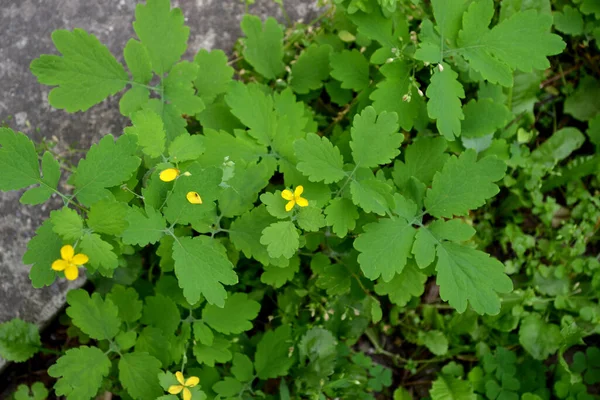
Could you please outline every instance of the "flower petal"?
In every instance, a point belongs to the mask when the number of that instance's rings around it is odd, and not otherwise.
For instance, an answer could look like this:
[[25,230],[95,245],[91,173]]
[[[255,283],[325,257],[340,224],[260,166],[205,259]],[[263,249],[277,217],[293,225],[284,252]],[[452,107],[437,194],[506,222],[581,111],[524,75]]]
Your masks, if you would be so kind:
[[159,176],[160,180],[164,182],[170,182],[176,179],[179,175],[180,171],[177,169],[173,168],[169,168],[162,171]]
[[184,388],[183,391],[183,400],[191,400],[192,396],[191,392],[188,388]]
[[185,383],[184,376],[182,373],[182,372],[178,371],[175,375],[178,382],[182,385],[186,384]]
[[69,264],[64,260],[60,259],[58,259],[52,263],[51,268],[56,271],[62,271],[66,269]]
[[294,192],[294,196],[297,198],[303,193],[304,189],[302,185],[298,185],[300,186],[297,186]]
[[185,382],[185,386],[188,387],[195,387],[200,381],[200,379],[199,378],[195,376],[190,376]]
[[187,200],[192,204],[202,204],[202,199],[198,193],[196,192],[188,192],[186,196]]
[[308,200],[302,197],[298,197],[296,200],[297,204],[301,207],[305,207],[309,205]]
[[77,279],[79,274],[79,270],[78,270],[77,266],[73,265],[74,264],[69,264],[64,271],[66,279],[72,281]]
[[61,255],[61,258],[66,261],[70,261],[74,255],[74,248],[70,245],[66,245],[62,247],[60,251]]
[[281,196],[284,199],[289,201],[294,199],[294,195],[290,190],[286,189],[282,191]]
[[285,207],[285,210],[288,212],[292,210],[295,204],[295,200],[292,200],[288,202]]
[[168,392],[171,394],[176,395],[180,393],[184,388],[184,386],[180,385],[173,385],[168,388]]
[[83,265],[87,263],[88,263],[89,259],[87,255],[80,253],[78,254],[77,254],[72,258],[71,262],[76,265]]

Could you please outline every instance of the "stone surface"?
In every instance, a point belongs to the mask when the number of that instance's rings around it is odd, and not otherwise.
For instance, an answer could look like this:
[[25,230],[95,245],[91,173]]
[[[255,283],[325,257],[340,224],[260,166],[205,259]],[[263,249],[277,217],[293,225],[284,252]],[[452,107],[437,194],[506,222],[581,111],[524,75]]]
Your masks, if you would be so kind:
[[[36,0],[2,0],[0,11],[0,24],[2,31],[0,38],[0,123],[23,132],[36,141],[52,138],[58,142],[57,148],[62,154],[69,149],[85,149],[108,133],[119,134],[127,122],[118,112],[118,95],[82,113],[72,114],[50,108],[46,98],[50,88],[39,84],[29,70],[29,63],[41,54],[56,53],[50,37],[53,30],[80,27],[95,35],[122,61],[122,50],[128,39],[134,35],[132,24],[137,0],[58,0],[51,2],[40,2]],[[50,210],[62,206],[62,201],[55,199],[43,206],[22,206],[18,201],[21,193],[0,193],[0,323],[16,317],[44,326],[64,305],[64,298],[69,286],[65,281],[56,282],[53,286],[38,290],[32,288],[28,277],[29,267],[22,264],[21,259],[27,243]],[[240,34],[239,23],[244,13],[243,0],[180,0],[171,2],[182,9],[191,32],[187,52],[184,58],[190,60],[200,48],[219,48],[229,51]],[[303,19],[310,20],[316,16],[317,10],[313,0],[290,0],[286,6],[287,13],[293,21]],[[250,13],[264,17],[271,15],[284,22],[280,7],[271,0],[258,0],[248,8]],[[81,280],[71,284],[79,287]],[[4,363],[0,358],[0,371]]]

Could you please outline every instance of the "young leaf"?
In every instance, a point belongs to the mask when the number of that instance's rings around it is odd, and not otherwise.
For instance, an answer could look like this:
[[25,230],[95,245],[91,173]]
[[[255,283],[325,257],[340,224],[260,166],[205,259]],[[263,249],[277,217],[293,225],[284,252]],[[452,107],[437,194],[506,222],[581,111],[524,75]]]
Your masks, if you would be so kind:
[[53,231],[62,237],[66,242],[74,242],[81,238],[83,234],[83,221],[80,215],[75,210],[65,207],[61,209],[50,212],[50,217],[53,227]]
[[332,200],[329,205],[325,208],[326,220],[327,226],[331,226],[334,233],[341,238],[345,237],[348,232],[349,231],[354,229],[356,225],[356,221],[359,217],[359,215],[355,205],[348,199],[339,197]]
[[268,213],[275,217],[279,219],[286,219],[291,215],[285,210],[285,206],[288,200],[283,199],[281,195],[281,191],[278,190],[273,193],[266,192],[260,195],[260,199],[262,203],[266,205],[266,209]]
[[486,200],[496,195],[499,191],[498,186],[493,183],[503,178],[506,167],[504,162],[494,157],[486,157],[478,161],[476,152],[468,149],[457,158],[453,156],[445,164],[443,170],[435,174],[431,188],[427,190],[425,201],[426,211],[437,218],[467,215],[469,211],[482,206]]
[[118,315],[118,308],[114,305],[110,299],[103,300],[99,293],[93,293],[91,298],[84,289],[71,290],[67,295],[67,302],[69,306],[66,311],[75,326],[92,338],[99,340],[112,339],[119,331],[121,321]]
[[227,295],[223,285],[232,285],[237,283],[238,279],[232,264],[227,257],[225,250],[217,241],[205,236],[199,236],[194,238],[186,237],[179,238],[173,245],[173,258],[175,262],[175,272],[185,297],[190,304],[194,304],[200,300],[202,294],[210,304],[214,304],[220,307],[224,306]]
[[166,222],[162,214],[151,207],[146,207],[146,212],[139,208],[134,206],[127,211],[126,220],[128,226],[122,233],[123,243],[143,246],[157,242],[164,235],[166,228]]
[[81,346],[66,351],[65,355],[59,358],[56,363],[48,369],[48,373],[52,378],[59,378],[54,387],[57,396],[66,396],[67,400],[78,400],[89,399],[95,397],[101,387],[103,380],[109,373],[111,367],[111,363],[108,357],[103,351],[96,347]]
[[134,155],[137,146],[133,137],[129,135],[122,136],[115,142],[113,136],[109,134],[102,138],[97,144],[92,146],[84,159],[79,162],[76,172],[69,180],[76,188],[75,195],[83,205],[89,206],[106,197],[112,198],[110,191],[106,189],[120,184],[128,180],[137,169],[140,163],[140,159]]
[[329,76],[330,69],[329,64],[329,58],[332,51],[332,47],[326,44],[322,45],[312,44],[302,52],[295,63],[291,67],[291,78],[290,85],[295,92],[301,94],[305,94],[322,87],[323,83]]
[[161,362],[147,353],[134,352],[125,354],[120,359],[118,364],[119,374],[119,379],[123,386],[131,397],[136,400],[154,399],[164,393],[158,382],[157,376],[160,372]]
[[198,94],[205,104],[209,104],[213,102],[218,95],[226,92],[229,84],[232,80],[234,69],[228,65],[228,59],[226,54],[221,50],[216,50],[208,51],[201,48],[194,58],[194,63],[198,65],[201,72],[197,74],[194,84],[197,90]]
[[399,217],[393,220],[388,218],[381,219],[377,222],[369,224],[363,227],[364,233],[360,234],[354,242],[354,248],[360,252],[358,259],[361,269],[367,278],[374,280],[381,276],[385,282],[390,282],[397,273],[401,273],[405,266],[411,250],[416,231],[409,222],[403,218]]
[[151,61],[146,47],[140,42],[132,38],[127,43],[124,49],[124,58],[135,82],[145,85],[149,83],[153,76]]
[[275,258],[284,257],[289,259],[295,254],[299,246],[299,234],[294,224],[289,221],[284,221],[282,222],[277,222],[270,225],[262,231],[260,243],[266,246],[270,257]]
[[[113,246],[105,241],[97,234],[86,233],[83,237],[80,244],[83,253],[89,257],[89,264],[95,268],[99,269],[101,268],[110,271],[116,269],[118,266],[118,259],[113,250]],[[106,273],[111,274],[111,271]]]
[[30,387],[24,384],[19,385],[16,392],[14,394],[14,400],[47,400],[49,393],[48,391],[42,382],[36,382]]
[[109,96],[116,94],[126,86],[129,78],[124,68],[97,38],[81,29],[74,29],[73,31],[63,30],[55,30],[52,34],[52,41],[62,56],[52,55],[43,55],[31,62],[30,69],[41,84],[58,87],[52,89],[48,97],[49,103],[55,108],[64,109],[68,112],[85,111],[94,105],[99,103]]
[[375,291],[379,296],[388,295],[391,302],[403,308],[414,297],[419,297],[424,293],[425,287],[425,282],[428,276],[420,272],[413,262],[408,262],[401,273],[396,274],[388,283],[382,280],[375,285]]
[[271,17],[267,18],[263,26],[259,17],[246,14],[242,20],[241,24],[241,28],[246,36],[245,45],[243,52],[244,57],[256,70],[259,73],[268,79],[274,79],[284,71],[283,56],[283,30],[276,20]]
[[369,84],[369,61],[357,50],[355,49],[351,51],[345,50],[339,53],[331,53],[330,58],[330,64],[332,69],[331,74],[332,77],[341,82],[341,87],[345,89],[352,89],[357,92],[366,88]]
[[166,139],[166,135],[161,117],[152,110],[146,109],[132,114],[130,117],[133,125],[124,129],[124,133],[136,136],[138,145],[142,148],[142,152],[152,158],[160,157],[164,152]]
[[461,134],[461,122],[464,118],[460,99],[465,97],[464,89],[461,83],[457,80],[458,74],[451,69],[449,65],[444,63],[438,65],[443,66],[443,70],[436,69],[431,79],[430,84],[427,89],[426,94],[429,99],[427,106],[429,117],[437,120],[436,125],[438,130],[447,140],[452,141]]
[[1,324],[0,325],[0,356],[8,361],[17,362],[23,362],[29,359],[40,350],[42,346],[38,328],[35,324],[29,323],[17,318]]
[[60,258],[60,250],[63,245],[63,241],[53,230],[52,220],[48,219],[36,230],[36,235],[27,243],[27,250],[23,256],[23,264],[33,264],[29,276],[35,289],[50,285],[55,281],[56,274],[51,268],[51,264],[56,260]]
[[308,133],[305,139],[299,139],[294,142],[294,147],[296,155],[299,161],[297,165],[298,170],[308,177],[311,182],[318,182],[322,181],[327,184],[339,181],[347,175],[343,169],[343,158],[338,148],[332,145],[330,141],[325,137],[320,137],[313,133]]
[[133,23],[133,27],[137,35],[147,50],[152,64],[153,69],[157,75],[162,75],[170,70],[173,65],[180,60],[187,47],[187,42],[189,35],[189,27],[184,25],[184,17],[179,7],[171,10],[170,0],[148,0],[146,4],[138,4],[135,11],[136,19]]
[[258,377],[264,380],[281,376],[285,376],[295,361],[295,358],[290,355],[290,350],[293,346],[291,327],[288,325],[282,325],[273,331],[267,331],[258,343],[255,355],[255,367]]
[[252,325],[251,321],[257,317],[260,309],[260,304],[252,299],[249,299],[247,294],[243,293],[235,293],[225,301],[224,307],[218,307],[214,305],[208,305],[203,309],[202,316],[203,321],[216,331],[225,334],[238,334],[252,329]]
[[127,228],[128,224],[126,218],[129,208],[125,203],[108,200],[100,200],[100,201],[91,206],[87,218],[87,226],[95,231],[94,232],[111,235],[119,235]]
[[396,113],[383,112],[378,115],[374,108],[370,106],[364,109],[361,114],[354,117],[351,133],[352,140],[350,145],[355,163],[363,168],[375,167],[381,164],[387,164],[400,153],[399,148],[403,140],[403,135],[398,132],[398,117]]
[[56,190],[60,176],[60,166],[49,151],[45,153],[42,160],[42,167],[43,177],[41,176],[37,154],[32,141],[22,133],[16,133],[10,128],[0,128],[0,190],[5,191],[22,189],[34,184],[40,185],[25,192],[20,201],[24,204],[41,204],[48,200]]
[[139,298],[138,294],[134,288],[127,288],[121,285],[114,285],[111,291],[105,297],[118,307],[118,314],[122,321],[128,323],[132,323],[140,319],[143,305],[142,301]]
[[509,293],[513,288],[512,281],[504,272],[504,265],[499,261],[480,251],[445,241],[437,246],[438,261],[436,266],[437,276],[437,282],[440,287],[440,296],[442,300],[447,301],[460,313],[466,310],[468,301],[476,313],[494,315],[500,312],[500,301],[496,293]]

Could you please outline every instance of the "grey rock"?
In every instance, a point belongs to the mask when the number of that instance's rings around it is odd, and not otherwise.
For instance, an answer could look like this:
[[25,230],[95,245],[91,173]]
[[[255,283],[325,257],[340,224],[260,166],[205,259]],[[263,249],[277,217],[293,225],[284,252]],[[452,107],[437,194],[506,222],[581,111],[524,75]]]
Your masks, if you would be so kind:
[[[51,38],[52,30],[82,28],[98,37],[119,60],[123,61],[122,50],[129,38],[134,36],[132,25],[137,0],[56,0],[52,2],[41,2],[34,0],[1,0],[0,17],[0,122],[27,135],[35,141],[51,138],[57,142],[57,152],[69,155],[74,153],[68,149],[86,149],[107,133],[119,135],[127,121],[118,113],[118,95],[84,112],[72,114],[50,108],[47,98],[50,88],[39,84],[29,70],[30,62],[42,54],[56,54]],[[22,264],[21,259],[26,249],[26,243],[51,210],[62,206],[60,199],[54,199],[45,205],[35,207],[19,205],[20,193],[0,193],[0,323],[18,317],[43,327],[63,307],[67,290],[84,284],[84,278],[70,284],[62,280],[45,289],[33,289],[28,277],[29,267]],[[244,2],[239,0],[172,0],[173,5],[181,7],[191,32],[185,59],[191,60],[198,50],[218,48],[230,52],[236,39],[241,35],[239,24],[244,13]],[[317,15],[318,10],[313,0],[292,0],[285,6],[291,20],[312,19]],[[249,13],[263,17],[274,16],[285,23],[280,7],[270,0],[259,0],[249,7]],[[0,358],[0,371],[5,363]]]

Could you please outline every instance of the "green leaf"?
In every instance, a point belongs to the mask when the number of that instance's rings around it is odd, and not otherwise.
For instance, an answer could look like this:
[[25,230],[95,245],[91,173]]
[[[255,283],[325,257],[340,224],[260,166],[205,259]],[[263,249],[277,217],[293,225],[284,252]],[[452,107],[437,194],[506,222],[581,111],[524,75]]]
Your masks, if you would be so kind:
[[81,238],[83,234],[83,221],[80,215],[75,210],[65,207],[61,209],[50,212],[50,217],[53,227],[53,231],[62,237],[66,242],[74,242]]
[[563,7],[562,12],[554,12],[554,25],[557,30],[566,34],[573,35],[579,35],[583,33],[584,27],[584,23],[583,18],[580,12],[576,9],[568,5]]
[[568,96],[564,104],[564,112],[571,115],[581,121],[588,121],[600,114],[600,106],[596,101],[600,95],[600,81],[588,75],[581,79],[574,93]]
[[401,273],[397,274],[388,282],[381,280],[375,286],[375,291],[379,296],[388,295],[391,302],[403,308],[414,297],[419,297],[424,293],[425,287],[425,282],[428,276],[420,272],[413,262],[408,262]]
[[101,350],[95,347],[80,346],[66,351],[65,355],[59,358],[56,363],[48,369],[48,373],[52,378],[59,378],[54,387],[57,396],[66,396],[67,400],[87,400],[96,396],[102,384],[103,380],[109,373],[111,367],[111,363],[107,355]]
[[484,0],[471,4],[463,18],[463,28],[459,35],[459,50],[472,68],[492,83],[499,83],[505,86],[512,86],[512,70],[517,69],[524,72],[530,72],[534,69],[545,70],[550,66],[547,56],[558,54],[564,49],[565,45],[559,36],[551,33],[552,15],[540,14],[532,9],[516,13],[501,22],[489,31],[488,27],[494,14],[494,5],[492,0]]
[[249,357],[244,354],[239,353],[235,353],[233,359],[232,367],[231,370],[233,374],[239,381],[243,382],[247,382],[252,380],[254,371],[253,364]]
[[449,376],[443,375],[437,378],[433,383],[430,393],[432,400],[476,400],[477,396],[474,392],[469,381],[466,381]]
[[212,328],[218,332],[226,334],[238,334],[252,329],[252,325],[251,321],[256,318],[260,309],[260,304],[252,299],[249,299],[247,294],[243,293],[235,293],[225,301],[224,307],[219,307],[210,304],[205,307],[202,313],[202,319]]
[[290,212],[285,210],[285,206],[288,201],[282,198],[281,191],[278,190],[272,193],[267,192],[260,195],[260,199],[262,203],[264,203],[269,214],[279,219],[286,219],[290,216]]
[[146,48],[152,64],[153,69],[157,75],[162,75],[170,70],[173,65],[180,60],[187,47],[187,42],[189,35],[189,27],[185,26],[184,16],[179,8],[171,9],[170,0],[148,0],[146,4],[138,4],[135,11],[136,19],[133,23],[133,27],[138,37]]
[[364,109],[361,114],[354,117],[351,133],[352,140],[350,145],[355,163],[362,168],[376,167],[380,164],[387,164],[400,153],[399,148],[403,140],[403,135],[398,132],[397,114],[385,112],[378,114],[373,107],[369,106]]
[[[18,386],[17,390],[14,394],[14,400],[44,400],[48,398],[49,393],[48,391],[42,382],[36,382],[31,386],[31,390],[27,385],[23,384]],[[32,395],[30,397],[30,391]]]
[[165,147],[166,135],[163,124],[162,119],[158,114],[151,110],[147,109],[133,113],[130,117],[133,125],[124,129],[125,134],[136,136],[138,145],[142,148],[143,153],[153,158],[159,157],[164,153]]
[[164,393],[158,382],[157,376],[160,372],[161,362],[147,353],[135,352],[122,355],[118,363],[119,375],[119,380],[128,393],[133,399],[138,400],[154,399]]
[[194,238],[186,237],[179,238],[173,245],[173,258],[175,262],[175,272],[187,301],[191,304],[196,304],[202,294],[209,303],[220,307],[224,306],[227,295],[223,285],[232,285],[237,283],[238,279],[232,264],[227,257],[225,249],[217,241],[205,236],[199,236]]
[[275,258],[284,257],[289,259],[295,254],[299,247],[299,234],[294,224],[288,221],[279,222],[273,223],[264,229],[261,236],[260,243],[266,246],[270,257]]
[[277,124],[277,116],[273,108],[273,101],[271,96],[267,95],[261,90],[259,86],[254,84],[248,85],[236,81],[231,83],[227,94],[224,99],[231,109],[232,114],[236,116],[241,122],[249,128],[248,134],[254,138],[261,144],[266,145],[270,145],[275,135]]
[[341,88],[348,89],[352,89],[357,92],[366,88],[369,84],[369,61],[357,50],[355,49],[351,51],[345,50],[339,53],[330,53],[331,76],[341,82]]
[[292,333],[290,325],[280,325],[277,329],[266,332],[257,345],[255,356],[255,367],[258,377],[263,380],[285,376],[295,361],[295,358],[290,354],[290,350],[293,346]]
[[201,72],[197,76],[194,82],[198,94],[205,104],[209,104],[213,102],[218,95],[226,92],[229,84],[232,80],[234,69],[228,65],[228,59],[226,54],[221,50],[216,50],[208,51],[201,48],[194,58],[194,63],[198,65]]
[[560,332],[560,327],[554,324],[545,322],[538,314],[530,314],[521,321],[519,332],[519,342],[528,353],[535,359],[540,360],[544,360],[556,352],[559,348],[562,342],[562,336]]
[[89,265],[97,269],[115,270],[118,266],[118,259],[113,250],[113,246],[105,241],[97,234],[86,233],[83,237],[80,243],[81,248],[83,253],[89,257]]
[[397,160],[394,165],[394,169],[392,175],[395,183],[399,188],[403,188],[408,182],[410,177],[414,177],[426,185],[430,185],[436,172],[441,171],[450,155],[444,153],[447,147],[447,141],[442,137],[434,137],[432,138],[422,138],[414,142],[406,148],[404,155],[404,162]]
[[132,38],[127,43],[124,49],[124,58],[135,82],[145,85],[149,83],[153,77],[151,61],[146,47],[140,42]]
[[0,356],[8,361],[17,362],[23,362],[29,359],[40,350],[42,346],[38,328],[35,324],[29,323],[17,318],[1,324],[0,325]]
[[230,217],[240,215],[254,207],[260,191],[267,186],[276,169],[276,164],[274,160],[270,159],[263,159],[259,164],[249,164],[245,166],[241,162],[234,165],[233,172],[233,177],[226,182],[227,187],[224,189],[219,198],[219,207],[223,216]]
[[294,147],[295,153],[298,159],[297,169],[308,177],[311,182],[323,182],[327,184],[339,181],[347,175],[343,169],[343,158],[338,148],[332,145],[330,141],[325,137],[320,137],[316,134],[312,133],[308,133],[305,139],[299,139],[294,142]]
[[345,237],[348,232],[354,229],[356,225],[356,221],[359,217],[359,215],[355,205],[348,199],[339,197],[332,200],[329,205],[325,208],[326,220],[327,226],[331,226],[334,233],[341,238]]
[[433,354],[437,356],[441,356],[447,354],[449,344],[447,339],[443,332],[436,330],[430,330],[426,332],[418,331],[418,337],[419,343],[423,345],[429,349]]
[[492,183],[504,178],[506,166],[504,162],[494,157],[486,157],[478,161],[476,152],[472,150],[467,150],[458,157],[452,156],[446,163],[442,171],[435,174],[431,188],[427,190],[425,204],[428,213],[438,218],[467,215],[469,211],[482,206],[486,200],[496,195],[499,191],[498,185]]
[[462,123],[462,137],[482,137],[493,133],[498,129],[504,127],[508,121],[512,118],[512,114],[504,104],[498,103],[489,98],[472,100],[464,106],[463,110],[465,119]]
[[354,242],[354,248],[360,252],[358,259],[361,269],[367,278],[374,280],[381,276],[385,282],[391,281],[397,273],[401,273],[405,266],[411,250],[416,231],[408,221],[399,217],[393,220],[388,218],[381,219],[377,222],[371,223],[363,227],[364,233],[360,234]]
[[67,295],[67,302],[69,306],[66,311],[68,316],[72,319],[74,325],[81,329],[86,335],[98,340],[113,339],[119,331],[121,321],[118,315],[118,307],[109,299],[103,300],[99,293],[93,293],[91,298],[84,289],[71,290]]
[[545,164],[550,167],[570,156],[573,152],[581,147],[585,141],[585,137],[577,128],[567,127],[557,131],[549,138],[531,152],[531,159],[536,162]]
[[330,73],[329,60],[330,54],[333,50],[331,46],[326,44],[320,45],[312,44],[302,52],[295,63],[291,66],[291,78],[290,85],[295,92],[301,94],[305,94],[313,90],[319,89],[323,86],[323,82],[328,78]]
[[392,190],[391,186],[380,180],[373,178],[366,178],[368,179],[357,180],[353,180],[350,185],[350,189],[353,203],[361,207],[365,212],[369,213],[373,212],[379,215],[384,215],[390,212],[390,207],[393,203],[393,198],[391,194]]
[[316,232],[326,225],[326,221],[324,217],[320,208],[308,205],[310,206],[300,208],[298,212],[296,221],[299,227],[305,231],[310,232]]
[[134,288],[127,288],[121,285],[114,285],[109,294],[105,297],[118,307],[118,314],[122,321],[128,323],[132,323],[140,319],[143,305],[139,298],[138,294]]
[[108,97],[117,93],[125,87],[129,79],[123,67],[103,44],[94,36],[81,29],[74,29],[73,31],[63,30],[55,30],[52,34],[52,41],[62,56],[52,55],[43,55],[31,62],[30,69],[41,84],[58,87],[52,89],[48,97],[50,105],[59,109],[64,109],[68,112],[85,111],[94,105],[99,103]]
[[336,350],[337,346],[337,341],[334,335],[329,330],[319,327],[313,327],[303,336],[298,345],[300,360],[301,365],[308,362],[310,367],[321,376],[328,376],[333,373],[336,361],[338,355]]
[[33,287],[38,288],[51,285],[55,281],[56,274],[51,268],[51,264],[56,260],[60,258],[60,250],[63,244],[62,240],[53,230],[52,220],[48,219],[36,230],[36,234],[27,244],[27,250],[23,256],[23,264],[33,264],[29,274]]
[[586,14],[587,15],[594,13],[596,17],[596,19],[600,19],[600,4],[595,0],[583,0],[583,1],[580,7],[582,13]]
[[467,301],[477,313],[494,315],[500,312],[500,299],[496,293],[509,293],[513,288],[512,281],[504,272],[504,265],[499,261],[480,251],[445,241],[437,246],[438,261],[436,266],[437,276],[437,283],[440,287],[440,297],[461,313],[467,309]]
[[147,353],[161,362],[163,368],[168,368],[171,363],[171,345],[163,331],[157,328],[146,326],[140,333],[136,343],[135,344],[135,353]]
[[34,184],[40,185],[26,191],[20,201],[24,204],[41,204],[48,200],[56,190],[60,176],[60,166],[49,151],[43,154],[42,165],[43,178],[40,174],[38,156],[32,141],[22,133],[16,133],[8,128],[0,128],[0,191],[20,190]]
[[426,94],[429,99],[427,107],[429,117],[436,120],[436,125],[438,130],[447,140],[452,141],[461,134],[461,122],[464,118],[460,99],[465,97],[463,86],[458,80],[458,74],[451,69],[449,65],[442,63],[443,71],[436,69],[431,79],[430,84],[427,89]]
[[208,346],[212,346],[214,339],[214,334],[212,330],[203,322],[199,320],[195,320],[193,324],[194,336],[196,340],[203,344]]
[[146,213],[140,208],[134,206],[127,211],[126,220],[128,227],[122,232],[123,243],[128,244],[144,246],[155,243],[164,235],[166,228],[166,222],[162,214],[151,207],[146,207]]
[[600,147],[600,112],[595,118],[589,121],[588,125],[588,129],[586,133],[590,141],[598,148]]
[[264,266],[264,272],[262,273],[260,278],[261,282],[269,285],[277,289],[281,287],[286,283],[292,280],[297,272],[299,271],[300,263],[299,258],[293,257],[289,262],[288,266],[284,267],[269,265]]
[[213,385],[212,389],[221,396],[228,398],[234,397],[240,393],[244,391],[244,387],[240,381],[231,377],[225,377],[223,380],[218,382]]
[[135,140],[132,136],[126,135],[122,136],[115,142],[113,136],[109,134],[104,137],[88,151],[86,158],[80,161],[75,172],[68,181],[76,187],[75,196],[85,206],[89,206],[104,198],[113,198],[112,194],[106,188],[116,186],[130,179],[140,164],[140,159],[134,155],[137,147]]
[[161,294],[158,294],[154,296],[145,297],[145,304],[143,310],[142,323],[154,326],[160,329],[165,335],[169,336],[173,335],[181,322],[181,318],[179,310],[176,304],[172,299]]
[[172,68],[167,77],[163,79],[162,85],[164,90],[163,95],[165,100],[175,106],[179,114],[183,114],[194,115],[202,111],[205,107],[204,103],[200,97],[196,96],[193,84],[199,73],[199,66],[193,63],[187,61],[183,61],[178,63]]
[[147,105],[150,98],[150,91],[148,88],[141,86],[134,86],[126,92],[121,98],[119,102],[119,110],[122,115],[127,116],[135,112],[140,110]]
[[318,276],[316,283],[315,283],[318,288],[326,290],[328,296],[336,296],[348,293],[351,287],[352,282],[348,267],[340,263],[331,264],[330,258],[320,254],[322,257],[315,256],[311,262],[311,268]]
[[462,23],[463,15],[467,8],[468,2],[461,0],[432,0],[433,13],[435,18],[439,33],[442,35],[442,42],[450,41],[450,43],[454,43]]
[[181,135],[174,139],[169,146],[169,151],[170,159],[175,162],[178,163],[186,161],[195,160],[203,154],[205,150],[204,139],[201,135]]
[[241,28],[246,36],[245,45],[243,52],[244,57],[254,68],[259,73],[267,79],[274,79],[284,72],[283,55],[283,29],[273,17],[267,18],[263,26],[259,17],[246,14],[243,18],[241,24]]
[[205,364],[210,367],[214,367],[216,363],[226,363],[232,359],[232,353],[228,350],[232,342],[220,336],[216,336],[212,345],[208,346],[197,342],[193,349],[194,354],[198,363]]
[[254,258],[262,264],[267,265],[271,264],[283,266],[287,265],[287,259],[281,257],[274,259],[270,257],[266,247],[260,243],[260,238],[263,230],[276,221],[267,211],[266,207],[261,205],[244,214],[233,222],[229,230],[230,238],[235,247],[244,253],[247,258]]
[[126,218],[129,209],[126,203],[109,200],[101,200],[91,206],[88,214],[87,215],[87,223],[88,227],[99,233],[119,236],[128,226]]

